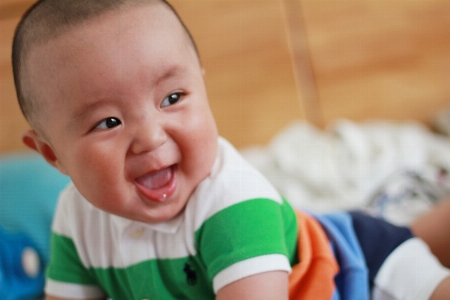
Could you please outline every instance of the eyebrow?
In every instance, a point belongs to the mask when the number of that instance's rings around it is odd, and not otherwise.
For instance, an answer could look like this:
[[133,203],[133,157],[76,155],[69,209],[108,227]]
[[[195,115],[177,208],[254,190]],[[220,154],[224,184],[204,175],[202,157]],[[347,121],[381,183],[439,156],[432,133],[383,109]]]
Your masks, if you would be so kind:
[[180,74],[186,73],[185,70],[178,65],[174,65],[170,67],[165,71],[165,72],[154,81],[155,86],[159,85],[162,82],[170,78],[175,77]]

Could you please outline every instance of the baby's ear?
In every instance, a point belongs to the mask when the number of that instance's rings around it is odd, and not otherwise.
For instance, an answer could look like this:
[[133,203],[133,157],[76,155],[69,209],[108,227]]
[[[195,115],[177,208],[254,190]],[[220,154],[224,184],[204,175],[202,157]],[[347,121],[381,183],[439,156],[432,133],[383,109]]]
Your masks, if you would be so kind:
[[53,166],[63,173],[66,174],[65,170],[62,167],[55,152],[50,144],[45,140],[37,133],[33,130],[26,130],[22,135],[22,140],[25,145],[41,154],[46,161]]

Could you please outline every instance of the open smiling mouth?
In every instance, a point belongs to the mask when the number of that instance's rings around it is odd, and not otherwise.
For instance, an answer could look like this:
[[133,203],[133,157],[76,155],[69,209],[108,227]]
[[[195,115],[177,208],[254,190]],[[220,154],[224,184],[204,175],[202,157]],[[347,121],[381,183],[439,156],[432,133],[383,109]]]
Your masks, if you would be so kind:
[[149,200],[155,202],[162,202],[169,198],[175,191],[177,183],[176,174],[176,167],[177,166],[173,165],[166,168],[153,172],[149,173],[145,175],[135,179],[135,184],[138,190]]

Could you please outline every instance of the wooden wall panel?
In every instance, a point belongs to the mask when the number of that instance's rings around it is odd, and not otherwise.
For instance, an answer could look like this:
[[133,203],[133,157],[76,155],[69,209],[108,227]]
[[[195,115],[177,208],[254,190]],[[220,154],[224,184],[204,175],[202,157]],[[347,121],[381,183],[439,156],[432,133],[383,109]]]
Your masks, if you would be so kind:
[[347,0],[333,1],[321,1],[301,0],[301,4],[321,111],[325,125],[339,118],[347,118],[358,121],[375,118],[393,120],[406,120],[411,119],[428,122],[438,110],[450,104],[450,1],[443,0],[419,1],[351,1]]
[[0,152],[9,152],[17,150],[24,150],[25,148],[22,144],[21,139],[21,135],[24,130],[28,128],[28,125],[21,113],[17,103],[13,80],[11,61],[11,42],[14,30],[19,18],[17,17],[0,19],[0,103]]

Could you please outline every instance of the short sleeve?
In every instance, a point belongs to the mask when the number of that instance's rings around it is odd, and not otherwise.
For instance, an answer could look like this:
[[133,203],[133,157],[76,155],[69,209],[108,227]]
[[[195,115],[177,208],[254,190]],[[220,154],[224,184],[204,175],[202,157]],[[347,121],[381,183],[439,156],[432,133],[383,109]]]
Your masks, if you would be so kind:
[[295,215],[292,209],[284,200],[282,204],[269,199],[252,199],[232,205],[218,212],[208,219],[196,233],[197,248],[208,270],[208,276],[213,282],[215,292],[225,285],[244,277],[267,271],[283,270],[290,272],[294,254],[297,237],[297,229]]

